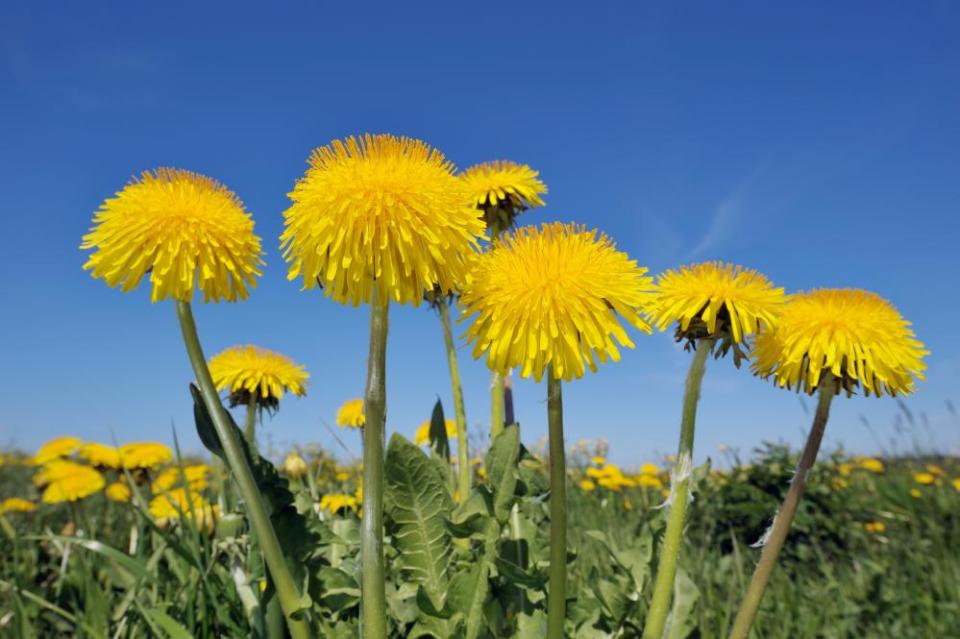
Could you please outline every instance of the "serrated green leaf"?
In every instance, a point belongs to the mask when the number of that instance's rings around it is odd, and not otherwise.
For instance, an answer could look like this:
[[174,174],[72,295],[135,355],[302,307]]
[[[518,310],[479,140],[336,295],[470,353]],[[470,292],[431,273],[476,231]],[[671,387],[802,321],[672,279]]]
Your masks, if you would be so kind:
[[514,425],[505,427],[501,433],[493,441],[485,459],[485,466],[493,492],[493,504],[494,514],[501,523],[505,522],[507,518],[514,499],[518,475],[517,464],[520,451],[519,428]]
[[448,587],[447,569],[452,549],[451,537],[445,523],[453,505],[444,480],[430,460],[419,448],[395,432],[391,437],[386,456],[385,473],[387,487],[385,500],[387,513],[396,529],[394,535],[395,545],[399,553],[400,566],[410,581],[422,585],[437,610],[442,610]]
[[142,609],[142,614],[149,619],[151,623],[163,631],[168,639],[193,639],[193,635],[178,622],[165,612],[159,609]]
[[484,561],[479,561],[468,570],[457,574],[451,582],[448,600],[448,607],[463,617],[465,639],[477,639],[484,626],[484,618],[483,611],[489,591],[489,585],[487,577],[488,564]]

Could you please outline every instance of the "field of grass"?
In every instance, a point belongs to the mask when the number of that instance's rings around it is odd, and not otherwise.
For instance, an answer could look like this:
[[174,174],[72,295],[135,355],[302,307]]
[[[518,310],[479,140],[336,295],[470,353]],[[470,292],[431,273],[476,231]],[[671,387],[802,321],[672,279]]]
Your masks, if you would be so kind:
[[[29,456],[6,454],[0,467],[0,500],[21,496],[37,509],[9,501],[0,521],[0,637],[283,637],[283,619],[237,495],[213,462],[176,457],[163,468],[124,471],[101,469],[108,485],[115,481],[132,488],[130,501],[114,501],[102,490],[82,500],[56,505],[42,503]],[[821,455],[755,625],[755,637],[951,637],[960,626],[960,458],[913,457],[856,459],[838,453]],[[387,448],[386,538],[388,623],[391,636],[543,637],[548,563],[547,475],[543,453],[522,448],[516,428],[510,427],[472,467],[476,486],[468,499],[455,506],[453,473],[442,448],[420,448],[397,436]],[[580,442],[568,450],[569,526],[567,637],[639,637],[648,605],[666,509],[657,508],[669,493],[665,462],[624,470],[606,462],[602,443]],[[751,545],[761,538],[787,489],[797,455],[771,444],[744,461],[730,460],[722,470],[698,467],[667,637],[724,637],[760,551]],[[354,637],[359,634],[359,470],[316,448],[290,458],[260,463],[255,471],[294,571],[314,600],[307,613],[317,636]]]

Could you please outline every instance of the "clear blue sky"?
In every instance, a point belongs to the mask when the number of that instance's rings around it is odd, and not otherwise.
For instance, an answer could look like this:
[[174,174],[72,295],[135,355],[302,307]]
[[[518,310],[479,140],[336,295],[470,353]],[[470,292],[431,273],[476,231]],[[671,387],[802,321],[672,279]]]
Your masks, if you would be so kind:
[[[548,206],[521,221],[574,220],[601,228],[652,272],[693,260],[723,259],[758,268],[789,290],[826,286],[871,288],[894,302],[930,348],[929,379],[906,405],[927,417],[938,445],[958,450],[960,427],[945,401],[960,403],[960,347],[956,338],[960,170],[960,10],[954,3],[655,3],[581,4],[574,12],[557,3],[394,3],[387,8],[347,3],[223,3],[40,3],[12,0],[0,8],[0,209],[4,218],[0,273],[0,332],[5,338],[0,370],[0,443],[30,448],[62,432],[98,440],[169,439],[172,422],[188,449],[197,449],[186,386],[191,378],[171,303],[150,304],[148,290],[122,295],[80,270],[86,256],[77,248],[99,203],[144,169],[170,164],[208,174],[233,187],[252,211],[268,252],[266,273],[248,303],[197,306],[198,325],[208,354],[247,341],[286,353],[307,366],[312,376],[308,398],[288,401],[265,428],[277,443],[332,442],[319,423],[364,387],[367,310],[347,308],[287,282],[277,244],[287,195],[313,148],[349,134],[384,131],[419,137],[440,148],[459,166],[505,157],[533,165],[549,186]],[[637,335],[635,352],[564,389],[568,440],[607,436],[614,460],[632,466],[674,449],[687,356],[666,334]],[[697,457],[716,456],[720,443],[748,450],[765,438],[797,443],[808,419],[797,396],[754,379],[725,360],[709,364],[698,427]],[[428,309],[394,308],[388,356],[388,428],[410,433],[427,416],[437,393],[450,405],[440,326]],[[877,448],[859,416],[889,433],[897,408],[895,401],[855,398],[836,402],[827,442],[866,452]],[[461,349],[469,421],[474,429],[487,428],[487,372]],[[528,443],[545,434],[544,387],[520,381],[516,404]]]

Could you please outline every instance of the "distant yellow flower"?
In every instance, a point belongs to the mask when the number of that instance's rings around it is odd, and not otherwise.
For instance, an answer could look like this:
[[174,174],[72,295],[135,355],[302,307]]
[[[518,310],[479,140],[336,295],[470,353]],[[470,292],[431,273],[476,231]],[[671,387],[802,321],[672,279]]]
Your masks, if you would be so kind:
[[606,462],[606,458],[603,456],[599,456],[599,455],[591,458],[591,463],[600,466],[604,465]]
[[873,293],[852,289],[823,289],[792,296],[783,313],[775,330],[762,333],[756,342],[754,372],[765,378],[773,376],[778,386],[812,393],[817,388],[823,371],[830,371],[838,381],[838,386],[849,392],[860,385],[865,395],[906,394],[913,392],[916,378],[923,380],[925,365],[921,358],[928,354],[907,323],[890,303]]
[[336,417],[336,424],[341,427],[359,428],[365,425],[364,403],[364,399],[353,399],[347,401],[338,409]]
[[357,512],[359,501],[357,497],[345,494],[326,494],[321,497],[320,504],[320,508],[334,515],[342,509],[348,509]]
[[860,467],[871,472],[878,473],[884,473],[885,467],[881,460],[874,458],[865,458],[860,461]]
[[230,391],[232,405],[248,404],[251,394],[256,394],[258,402],[263,406],[274,408],[283,397],[285,391],[301,397],[305,394],[308,374],[303,366],[297,364],[282,354],[251,345],[231,347],[212,357],[209,362],[210,371],[218,391]]
[[637,485],[641,487],[657,488],[658,489],[663,487],[662,481],[656,475],[642,474],[637,478]]
[[38,506],[33,502],[25,499],[15,497],[11,497],[0,501],[0,514],[11,512],[35,512]]
[[304,477],[308,472],[308,466],[305,460],[300,455],[295,452],[291,452],[285,459],[282,465],[282,469],[287,476],[296,479]]
[[837,468],[840,475],[846,477],[850,475],[854,467],[853,464],[847,463],[840,463]]
[[753,333],[771,328],[776,322],[785,300],[784,289],[775,287],[762,273],[739,266],[717,262],[704,262],[666,271],[657,278],[654,301],[649,315],[661,332],[677,322],[676,336],[678,341],[711,338],[720,340],[720,354],[732,347],[736,363],[745,356],[740,347]]
[[167,446],[157,442],[137,442],[125,444],[119,447],[119,451],[123,467],[129,469],[155,469],[174,458],[172,452]]
[[[193,492],[201,491],[208,487],[211,473],[210,467],[205,464],[196,464],[183,467],[182,473]],[[169,490],[174,486],[178,484],[182,484],[181,469],[179,466],[173,466],[164,470],[154,479],[152,484],[154,492],[158,493]]]
[[955,490],[960,491],[960,478],[957,478],[952,480],[952,486],[953,486]]
[[254,233],[254,222],[234,193],[210,178],[184,170],[162,168],[152,172],[144,172],[139,179],[128,184],[113,198],[106,200],[95,215],[93,229],[83,238],[82,249],[95,249],[83,267],[112,287],[120,286],[123,291],[133,290],[148,272],[152,289],[151,298],[153,302],[169,298],[186,302],[192,301],[195,286],[203,292],[205,301],[236,301],[247,297],[249,289],[255,287],[263,261],[260,240]]
[[41,498],[44,503],[53,504],[78,501],[102,490],[105,484],[103,476],[96,470],[91,467],[64,460],[54,460],[44,467],[40,474],[44,476],[41,483],[46,485]]
[[645,270],[618,249],[607,236],[573,224],[552,223],[539,228],[524,227],[496,242],[494,247],[474,260],[472,275],[461,296],[464,318],[474,317],[466,333],[468,341],[474,344],[473,355],[477,359],[485,352],[488,368],[505,375],[513,368],[520,368],[520,375],[541,380],[548,365],[552,366],[555,377],[566,380],[582,377],[586,368],[596,372],[598,362],[619,361],[620,352],[614,342],[629,348],[635,346],[618,319],[623,319],[644,332],[652,331],[641,314],[650,297],[648,290],[652,283]]
[[120,503],[129,502],[131,498],[131,490],[127,484],[120,482],[113,482],[106,487],[105,492],[108,499]]
[[74,453],[78,449],[81,444],[81,440],[75,437],[69,436],[62,436],[50,440],[41,445],[31,462],[36,465],[42,465],[52,460],[60,458],[68,457]]
[[538,177],[539,173],[527,165],[508,161],[494,161],[472,166],[461,173],[460,178],[468,187],[469,196],[476,207],[484,211],[484,218],[488,229],[495,233],[510,228],[518,214],[530,208],[544,205],[541,195],[547,193],[547,188]]
[[945,471],[938,465],[934,464],[930,464],[926,466],[927,472],[938,477],[942,477],[945,475]]
[[910,495],[914,498],[919,498],[922,496],[922,492],[918,489],[914,488],[910,490]]
[[284,257],[290,264],[288,279],[301,278],[306,290],[319,286],[337,302],[357,305],[371,301],[371,292],[376,286],[380,305],[390,300],[418,305],[426,292],[438,286],[442,290],[455,290],[467,274],[465,255],[477,249],[477,239],[483,236],[483,223],[469,202],[466,185],[455,176],[452,164],[438,151],[422,141],[389,135],[367,135],[360,139],[353,137],[316,149],[310,159],[310,167],[289,195],[293,203],[284,213],[285,227],[280,239]]
[[196,492],[191,492],[189,500],[187,490],[183,488],[177,488],[153,498],[149,505],[149,511],[158,526],[162,528],[167,527],[183,515],[192,518],[198,527],[207,530],[212,529],[219,512],[219,507],[211,504]]
[[839,477],[832,480],[832,484],[835,489],[842,490],[849,486],[849,481]]
[[936,478],[933,474],[926,472],[918,472],[920,473],[915,473],[913,477],[915,482],[922,485],[931,485],[936,482]]
[[[415,443],[419,446],[430,443],[430,431],[431,421],[427,420],[420,425],[416,431],[415,436]],[[445,422],[445,428],[448,439],[457,437],[457,429],[455,420],[446,419]]]
[[884,523],[879,521],[865,522],[863,526],[866,532],[872,534],[881,534],[886,531],[886,527]]
[[80,446],[77,452],[80,457],[92,465],[104,468],[116,469],[121,467],[119,451],[114,447],[98,443],[88,443]]
[[350,476],[349,471],[341,470],[336,472],[335,476],[335,480],[341,482],[348,480]]
[[658,475],[660,471],[657,465],[652,463],[646,463],[641,466],[640,471],[641,475],[654,476]]

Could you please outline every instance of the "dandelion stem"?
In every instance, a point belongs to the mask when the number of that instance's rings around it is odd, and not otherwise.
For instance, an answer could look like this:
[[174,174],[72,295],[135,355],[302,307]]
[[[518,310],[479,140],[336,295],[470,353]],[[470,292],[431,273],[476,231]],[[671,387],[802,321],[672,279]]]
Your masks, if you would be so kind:
[[364,408],[366,419],[363,431],[363,516],[361,536],[361,603],[362,638],[367,639],[386,639],[387,635],[383,540],[383,498],[386,403],[385,376],[386,347],[388,328],[388,301],[378,302],[377,289],[374,285],[371,299],[370,336],[367,379],[365,391]]
[[713,339],[702,339],[697,343],[686,381],[683,402],[680,438],[677,457],[671,478],[671,493],[669,499],[669,517],[661,546],[655,585],[643,635],[647,639],[659,639],[662,635],[669,611],[682,539],[685,515],[690,498],[689,486],[692,472],[692,459],[696,414],[707,358],[712,349]]
[[248,515],[256,535],[283,610],[292,639],[308,639],[311,633],[305,617],[302,613],[303,604],[299,591],[291,574],[278,539],[235,430],[230,423],[215,387],[202,350],[190,304],[186,302],[177,301],[177,312],[186,349],[205,403],[224,451],[227,461],[246,505]]
[[458,489],[460,500],[465,500],[469,494],[471,481],[471,474],[469,464],[469,446],[463,393],[450,317],[449,307],[445,299],[440,299],[438,303],[447,354],[449,370],[451,381],[457,433],[458,447]]
[[503,375],[497,372],[493,372],[491,376],[491,427],[490,436],[492,441],[501,433],[504,427],[504,410]]
[[810,432],[788,492],[772,524],[744,599],[739,609],[730,635],[731,639],[745,639],[749,633],[759,608],[767,584],[772,573],[804,492],[808,473],[815,461],[821,444],[829,414],[830,405],[836,391],[833,375],[828,371],[821,376],[818,404]]
[[566,479],[561,380],[556,378],[552,365],[547,370],[547,391],[549,434],[550,494],[549,499],[550,521],[550,558],[548,596],[548,639],[562,639],[564,635],[564,625],[566,609],[566,514]]
[[251,392],[247,405],[245,429],[245,436],[249,445],[252,450],[257,450],[256,439],[257,403],[257,397],[256,392]]

